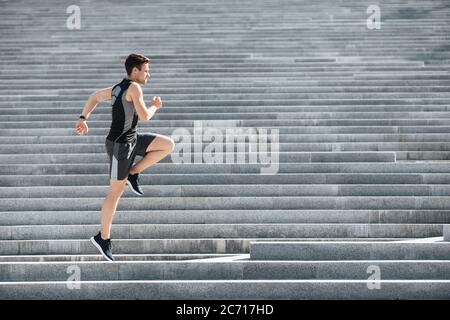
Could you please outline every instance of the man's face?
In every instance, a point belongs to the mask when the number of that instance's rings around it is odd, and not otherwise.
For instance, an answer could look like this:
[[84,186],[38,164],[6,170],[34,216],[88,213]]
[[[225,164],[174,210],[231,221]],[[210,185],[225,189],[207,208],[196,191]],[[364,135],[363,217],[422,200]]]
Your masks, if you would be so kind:
[[149,76],[150,78],[149,68],[149,64],[147,63],[145,63],[141,65],[141,70],[137,69],[139,68],[134,68],[135,76],[136,81],[141,84],[144,85],[147,83]]

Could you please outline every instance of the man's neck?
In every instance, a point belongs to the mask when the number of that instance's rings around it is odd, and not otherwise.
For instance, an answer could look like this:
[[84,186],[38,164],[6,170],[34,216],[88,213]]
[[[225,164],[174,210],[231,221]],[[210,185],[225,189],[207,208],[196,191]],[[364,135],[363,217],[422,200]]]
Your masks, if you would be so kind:
[[126,78],[127,79],[131,81],[135,82],[139,84],[138,80],[137,82],[136,79],[127,75]]

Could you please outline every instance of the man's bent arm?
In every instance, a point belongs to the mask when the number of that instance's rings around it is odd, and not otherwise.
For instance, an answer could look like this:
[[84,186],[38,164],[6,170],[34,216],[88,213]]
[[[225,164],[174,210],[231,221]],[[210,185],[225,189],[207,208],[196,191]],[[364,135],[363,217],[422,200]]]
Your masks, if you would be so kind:
[[152,105],[150,108],[147,108],[144,101],[143,97],[143,93],[141,88],[138,84],[132,83],[129,87],[128,91],[132,99],[133,103],[134,106],[138,115],[139,119],[140,120],[145,122],[150,120],[158,109],[157,107]]
[[88,118],[97,105],[97,104],[102,102],[106,100],[110,100],[112,97],[112,87],[108,87],[103,89],[95,91],[95,92],[90,95],[83,109],[82,114],[86,119]]

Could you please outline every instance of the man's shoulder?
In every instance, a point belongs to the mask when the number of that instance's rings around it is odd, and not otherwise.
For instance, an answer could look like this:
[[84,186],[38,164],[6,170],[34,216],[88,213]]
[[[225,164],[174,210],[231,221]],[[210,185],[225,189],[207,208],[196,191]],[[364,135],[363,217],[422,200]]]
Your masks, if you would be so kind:
[[141,86],[137,83],[133,81],[131,81],[128,87],[128,91],[130,95],[140,95],[142,94],[142,90]]

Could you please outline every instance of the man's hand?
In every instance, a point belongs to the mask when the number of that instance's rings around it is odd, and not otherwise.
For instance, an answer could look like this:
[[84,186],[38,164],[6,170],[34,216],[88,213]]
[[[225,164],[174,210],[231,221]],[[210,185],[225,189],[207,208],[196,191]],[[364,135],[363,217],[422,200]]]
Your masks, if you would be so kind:
[[75,126],[75,130],[78,135],[84,135],[88,133],[88,126],[85,120],[81,119],[79,119],[76,124]]
[[162,102],[160,97],[158,96],[154,96],[151,102],[151,106],[154,106],[158,108],[158,109],[162,107]]

